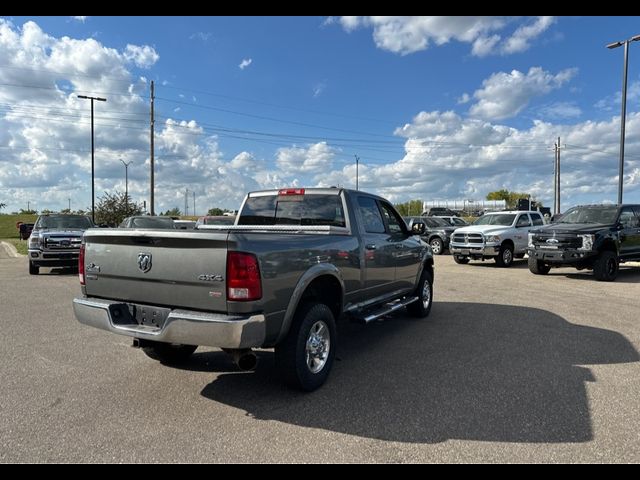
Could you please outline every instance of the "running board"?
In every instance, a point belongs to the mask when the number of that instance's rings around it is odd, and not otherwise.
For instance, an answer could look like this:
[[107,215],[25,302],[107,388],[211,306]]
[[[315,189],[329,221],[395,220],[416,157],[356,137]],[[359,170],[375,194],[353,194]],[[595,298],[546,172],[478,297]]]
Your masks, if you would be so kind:
[[365,323],[369,323],[383,316],[393,312],[405,306],[415,302],[419,300],[419,296],[412,296],[414,297],[409,297],[402,300],[398,300],[390,304],[385,304],[381,309],[373,311],[364,317],[358,318]]

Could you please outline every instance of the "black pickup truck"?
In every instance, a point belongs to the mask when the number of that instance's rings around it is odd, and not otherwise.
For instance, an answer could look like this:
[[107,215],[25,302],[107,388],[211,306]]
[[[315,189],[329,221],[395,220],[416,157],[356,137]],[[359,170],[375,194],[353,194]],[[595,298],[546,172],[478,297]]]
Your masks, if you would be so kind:
[[617,276],[620,263],[628,261],[640,261],[640,205],[622,205],[588,205],[575,207],[567,211],[558,222],[543,227],[530,232],[527,252],[529,257],[528,265],[531,272],[540,275],[547,274],[552,267],[574,267],[579,270],[591,268],[597,281],[613,281]]

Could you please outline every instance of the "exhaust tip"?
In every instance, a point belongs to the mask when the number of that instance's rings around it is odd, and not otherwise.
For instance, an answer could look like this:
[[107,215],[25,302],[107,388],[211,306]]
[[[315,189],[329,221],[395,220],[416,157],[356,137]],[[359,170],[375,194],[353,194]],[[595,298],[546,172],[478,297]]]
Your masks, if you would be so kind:
[[236,363],[241,370],[246,371],[250,371],[255,369],[257,365],[257,357],[255,353],[252,352],[240,355]]

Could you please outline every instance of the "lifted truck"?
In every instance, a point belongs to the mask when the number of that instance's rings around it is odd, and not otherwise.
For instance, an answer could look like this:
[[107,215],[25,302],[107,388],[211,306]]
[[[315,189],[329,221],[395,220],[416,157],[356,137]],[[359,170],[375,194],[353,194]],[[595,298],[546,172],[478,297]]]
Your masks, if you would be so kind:
[[347,316],[367,323],[404,306],[412,316],[427,317],[432,306],[434,270],[431,250],[418,236],[424,232],[424,223],[415,223],[410,230],[391,204],[382,198],[359,191],[339,189],[296,189],[254,192],[247,195],[234,225],[201,225],[196,231],[91,229],[85,233],[80,259],[79,274],[83,296],[74,300],[74,313],[81,323],[131,337],[151,357],[167,363],[184,360],[200,345],[219,347],[231,354],[241,369],[252,369],[257,361],[251,348],[274,348],[276,363],[288,385],[307,391],[320,387],[330,373],[336,350],[336,320]]
[[573,207],[563,215],[560,221],[530,232],[527,252],[529,256],[528,265],[531,272],[538,275],[546,275],[552,267],[574,267],[579,270],[592,269],[596,279],[600,281],[613,281],[617,276],[620,263],[640,260],[640,205],[588,205]]

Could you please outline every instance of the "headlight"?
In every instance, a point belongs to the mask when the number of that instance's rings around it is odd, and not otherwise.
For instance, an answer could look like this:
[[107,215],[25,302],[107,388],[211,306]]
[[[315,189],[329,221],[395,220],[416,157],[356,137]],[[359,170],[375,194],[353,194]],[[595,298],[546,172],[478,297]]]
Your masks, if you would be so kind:
[[40,238],[39,236],[34,236],[32,235],[29,239],[29,248],[36,248],[39,246]]
[[579,250],[585,251],[589,251],[593,250],[593,247],[595,236],[591,234],[584,234],[582,235],[578,235],[579,238],[582,238],[582,246],[577,249]]
[[490,235],[486,237],[486,242],[489,243],[500,243],[501,241],[501,237],[498,235]]
[[533,233],[529,233],[528,236],[528,248],[534,248],[534,243],[533,238],[534,240],[534,235]]

